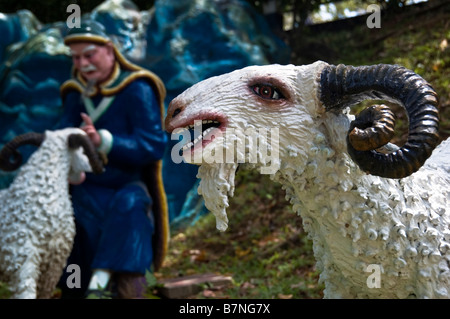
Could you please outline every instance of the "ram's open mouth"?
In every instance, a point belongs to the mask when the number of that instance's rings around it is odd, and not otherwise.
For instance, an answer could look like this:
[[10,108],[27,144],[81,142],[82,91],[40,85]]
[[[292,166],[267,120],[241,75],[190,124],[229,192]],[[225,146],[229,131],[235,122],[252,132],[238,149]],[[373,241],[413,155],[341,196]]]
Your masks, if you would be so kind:
[[202,142],[202,146],[206,146],[206,144],[210,143],[214,138],[221,126],[221,122],[217,120],[195,120],[194,123],[189,125],[183,128],[189,131],[190,141],[183,146],[182,149],[183,152],[194,148]]
[[166,129],[169,133],[176,134],[181,137],[180,141],[182,142],[180,151],[184,154],[189,151],[193,152],[201,149],[211,142],[217,137],[224,132],[228,124],[227,118],[219,113],[201,112],[184,119],[173,118],[166,122]]
[[[171,140],[179,139],[179,143],[176,144],[181,156],[187,155],[189,151],[192,154],[197,151],[202,152],[203,147],[212,142],[215,138],[224,133],[228,125],[228,120],[226,116],[218,112],[204,110],[187,115],[183,112],[184,108],[179,108],[183,109],[177,113],[175,112],[171,112],[172,114],[167,116],[165,120],[165,128],[167,132],[172,134]],[[177,104],[172,104],[173,109]]]

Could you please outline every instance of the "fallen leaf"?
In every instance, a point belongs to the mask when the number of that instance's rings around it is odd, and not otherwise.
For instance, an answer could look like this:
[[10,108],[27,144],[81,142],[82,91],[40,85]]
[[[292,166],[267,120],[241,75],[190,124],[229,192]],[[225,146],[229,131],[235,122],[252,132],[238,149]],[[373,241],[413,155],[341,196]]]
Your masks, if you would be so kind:
[[216,293],[215,295],[214,291],[206,289],[204,290],[203,291],[203,296],[209,298],[214,298],[216,297]]
[[448,43],[447,39],[443,39],[440,44],[439,46],[441,51],[443,51],[448,47]]
[[278,298],[281,299],[292,299],[293,295],[291,294],[286,294],[288,295],[282,294],[278,294]]
[[300,288],[305,286],[305,283],[303,282],[299,282],[301,283],[295,284],[290,285],[291,290],[292,289],[295,289]]
[[270,234],[262,239],[258,242],[258,246],[262,248],[271,243],[276,243],[280,241],[280,238],[274,234]]
[[193,250],[189,250],[189,253],[191,262],[203,262],[207,260],[206,252],[204,250],[192,249]]
[[245,282],[241,284],[240,289],[245,290],[255,288],[255,284],[254,286],[253,284],[249,282]]
[[251,252],[251,248],[249,248],[245,250],[243,250],[238,247],[237,249],[236,247],[235,253],[237,257],[243,257],[247,255]]
[[193,275],[197,273],[196,269],[190,268],[189,267],[186,271],[186,275]]
[[433,71],[438,71],[440,66],[440,64],[439,63],[435,63],[432,67]]
[[184,233],[180,233],[178,234],[171,239],[174,241],[184,242],[186,239],[186,235]]

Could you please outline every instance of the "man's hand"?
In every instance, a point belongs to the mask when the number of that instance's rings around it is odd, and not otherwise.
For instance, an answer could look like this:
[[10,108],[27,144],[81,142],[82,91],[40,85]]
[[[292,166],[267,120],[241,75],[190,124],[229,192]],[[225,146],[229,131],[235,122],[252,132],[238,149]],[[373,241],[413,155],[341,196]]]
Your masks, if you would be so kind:
[[81,113],[81,116],[85,124],[85,125],[81,127],[82,130],[86,132],[86,133],[93,143],[95,147],[99,147],[101,143],[101,138],[94,125],[91,118],[85,113]]

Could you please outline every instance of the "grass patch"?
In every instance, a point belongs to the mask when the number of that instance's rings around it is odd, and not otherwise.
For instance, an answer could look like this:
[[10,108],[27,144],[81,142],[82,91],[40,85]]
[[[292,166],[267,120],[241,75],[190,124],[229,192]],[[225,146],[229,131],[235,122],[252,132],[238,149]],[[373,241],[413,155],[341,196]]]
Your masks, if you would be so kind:
[[215,218],[211,213],[194,225],[177,234],[172,238],[169,254],[161,271],[156,276],[166,278],[210,272],[232,276],[234,284],[211,292],[206,297],[202,291],[195,298],[213,297],[218,298],[260,298],[264,299],[279,298],[321,298],[323,287],[318,284],[318,273],[315,269],[311,243],[306,237],[301,224],[301,218],[291,210],[284,197],[284,192],[279,185],[271,181],[267,175],[260,175],[255,171],[239,171],[236,180],[235,197],[231,199],[229,209],[229,229],[221,234],[215,227]]

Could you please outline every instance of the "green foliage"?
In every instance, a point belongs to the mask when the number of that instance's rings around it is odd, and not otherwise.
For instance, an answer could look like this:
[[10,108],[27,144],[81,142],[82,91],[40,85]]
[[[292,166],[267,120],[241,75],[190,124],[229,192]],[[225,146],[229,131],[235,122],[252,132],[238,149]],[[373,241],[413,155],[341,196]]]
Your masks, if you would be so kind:
[[8,299],[10,298],[12,294],[7,284],[0,281],[0,299]]
[[146,291],[144,295],[146,299],[160,299],[157,295],[156,293],[156,289],[162,285],[160,284],[159,284],[157,279],[153,273],[147,270],[145,274],[146,284]]
[[432,31],[428,27],[418,28],[413,31],[408,33],[397,39],[388,39],[385,43],[391,57],[386,59],[393,63],[402,65],[415,71],[430,82],[440,98],[440,106],[441,122],[440,131],[442,139],[450,135],[450,76],[450,49],[449,45],[450,39],[450,30],[449,15],[440,17],[437,15]]
[[90,291],[86,297],[86,299],[112,299],[112,293],[109,291],[100,287],[98,289],[94,291]]

